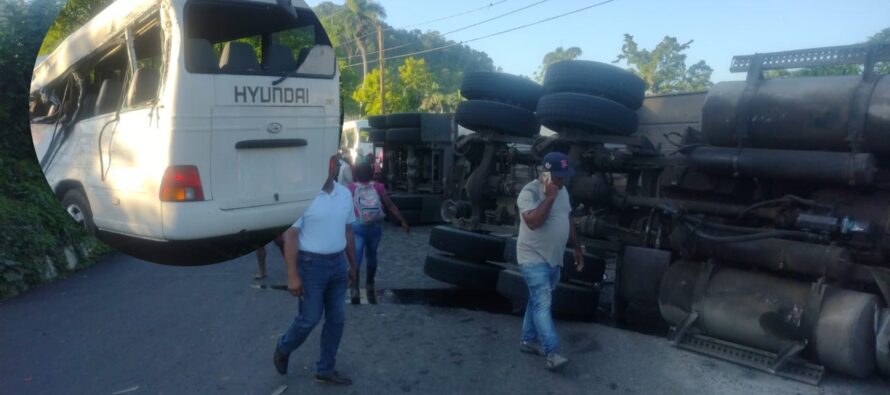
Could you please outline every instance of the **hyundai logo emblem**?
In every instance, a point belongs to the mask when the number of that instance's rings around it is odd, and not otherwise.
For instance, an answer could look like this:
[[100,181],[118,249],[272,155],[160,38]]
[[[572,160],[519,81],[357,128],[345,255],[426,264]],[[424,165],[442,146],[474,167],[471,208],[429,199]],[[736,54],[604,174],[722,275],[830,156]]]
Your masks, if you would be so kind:
[[280,123],[274,122],[267,124],[267,131],[274,134],[278,133],[282,131],[283,127]]

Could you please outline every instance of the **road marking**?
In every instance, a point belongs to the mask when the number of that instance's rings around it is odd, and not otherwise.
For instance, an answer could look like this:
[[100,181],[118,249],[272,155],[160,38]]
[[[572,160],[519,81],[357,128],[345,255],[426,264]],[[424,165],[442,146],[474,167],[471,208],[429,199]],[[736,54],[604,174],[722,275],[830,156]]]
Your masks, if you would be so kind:
[[141,387],[138,385],[136,385],[136,386],[122,390],[116,391],[118,392],[113,392],[112,395],[119,395],[136,391]]

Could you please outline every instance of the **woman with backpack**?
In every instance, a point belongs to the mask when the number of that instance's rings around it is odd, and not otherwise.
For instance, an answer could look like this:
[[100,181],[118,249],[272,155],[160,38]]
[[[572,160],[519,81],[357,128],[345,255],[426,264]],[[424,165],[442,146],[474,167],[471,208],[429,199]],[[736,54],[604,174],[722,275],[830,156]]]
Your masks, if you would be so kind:
[[[366,286],[371,290],[374,286],[374,282],[377,266],[377,249],[382,237],[383,227],[382,223],[385,216],[384,207],[400,222],[404,231],[408,233],[410,228],[398,209],[388,195],[384,186],[372,180],[373,170],[371,163],[363,161],[356,166],[354,175],[355,181],[347,186],[352,193],[357,221],[353,225],[355,240],[355,249],[357,268],[360,273],[362,257],[367,256],[367,263]],[[358,299],[358,278],[353,284],[351,299]]]

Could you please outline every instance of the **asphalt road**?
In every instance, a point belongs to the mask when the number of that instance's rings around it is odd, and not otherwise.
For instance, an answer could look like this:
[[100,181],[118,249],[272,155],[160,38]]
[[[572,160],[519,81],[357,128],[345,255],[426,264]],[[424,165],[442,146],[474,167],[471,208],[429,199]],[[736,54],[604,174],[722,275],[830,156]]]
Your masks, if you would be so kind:
[[[273,394],[283,389],[285,394],[383,394],[604,393],[627,394],[890,394],[890,381],[880,379],[856,380],[829,373],[818,388],[672,348],[664,338],[616,329],[596,323],[557,322],[565,354],[573,361],[559,374],[543,370],[543,359],[517,352],[521,317],[466,309],[387,303],[396,299],[383,297],[378,305],[348,305],[345,333],[338,359],[338,370],[355,380],[352,388],[328,387],[311,382],[320,329],[292,357],[288,376],[278,376],[270,362],[276,338],[297,312],[296,300],[283,290],[254,288],[256,284],[282,285],[285,279],[280,253],[270,244],[268,262],[269,278],[259,282],[252,280],[256,267],[252,254],[218,265],[188,268],[160,266],[119,254],[73,276],[0,303],[0,394],[65,393],[117,394],[194,393]],[[421,273],[429,228],[417,228],[409,237],[388,226],[381,249],[378,289],[388,291],[450,288]]]

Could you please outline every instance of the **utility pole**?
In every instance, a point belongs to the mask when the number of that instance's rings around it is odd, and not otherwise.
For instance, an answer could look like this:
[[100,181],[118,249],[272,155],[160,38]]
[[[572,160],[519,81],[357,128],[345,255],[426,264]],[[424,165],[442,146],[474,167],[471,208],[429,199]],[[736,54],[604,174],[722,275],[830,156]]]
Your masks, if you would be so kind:
[[384,53],[383,38],[382,29],[379,23],[377,25],[378,46],[378,50],[380,82],[380,91],[381,111],[381,115],[386,115],[385,94],[385,83]]

